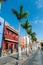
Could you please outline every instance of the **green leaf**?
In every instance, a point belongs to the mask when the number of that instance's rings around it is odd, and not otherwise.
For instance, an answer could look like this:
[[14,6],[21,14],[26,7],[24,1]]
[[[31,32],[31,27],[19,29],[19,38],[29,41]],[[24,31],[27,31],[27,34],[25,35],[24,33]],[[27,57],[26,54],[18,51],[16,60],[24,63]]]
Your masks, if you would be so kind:
[[32,33],[32,28],[28,29],[27,30],[27,34],[31,35]]
[[20,25],[27,31],[28,28],[29,30],[31,26],[29,22],[28,21],[29,20],[25,20],[27,21],[22,24]]
[[0,0],[1,3],[3,1],[1,0]]
[[13,11],[13,14],[17,15],[16,16],[18,20],[20,18],[18,13],[15,9],[11,9],[12,13]]
[[23,6],[20,6],[20,14],[24,13],[23,12]]
[[20,19],[27,18],[28,12],[28,11],[20,15]]
[[32,42],[33,41],[37,41],[36,34],[35,32],[32,32],[31,37]]
[[5,2],[8,0],[3,0]]

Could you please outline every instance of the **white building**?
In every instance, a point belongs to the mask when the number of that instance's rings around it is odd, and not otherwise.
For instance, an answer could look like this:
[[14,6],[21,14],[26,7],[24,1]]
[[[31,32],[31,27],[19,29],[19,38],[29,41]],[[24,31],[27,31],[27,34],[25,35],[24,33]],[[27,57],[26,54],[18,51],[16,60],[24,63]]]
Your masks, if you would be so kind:
[[26,48],[28,52],[29,50],[29,36],[24,36],[25,42],[24,40],[24,45],[25,43],[27,47],[23,50],[26,51]]

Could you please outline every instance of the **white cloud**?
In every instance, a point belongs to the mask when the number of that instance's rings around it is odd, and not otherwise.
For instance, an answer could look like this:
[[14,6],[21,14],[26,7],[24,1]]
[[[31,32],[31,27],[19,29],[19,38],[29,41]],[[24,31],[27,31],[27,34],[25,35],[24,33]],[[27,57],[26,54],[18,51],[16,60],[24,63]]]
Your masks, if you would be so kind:
[[38,20],[35,20],[35,24],[39,23],[38,22]]
[[35,20],[35,22],[34,20],[35,24],[43,24],[43,20]]
[[43,0],[36,0],[36,4],[38,8],[42,8],[43,6]]

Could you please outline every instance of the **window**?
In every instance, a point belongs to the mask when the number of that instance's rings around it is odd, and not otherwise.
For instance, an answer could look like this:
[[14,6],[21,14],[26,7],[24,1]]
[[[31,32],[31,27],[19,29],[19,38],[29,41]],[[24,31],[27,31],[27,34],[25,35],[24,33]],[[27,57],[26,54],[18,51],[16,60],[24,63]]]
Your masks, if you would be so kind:
[[14,37],[14,33],[12,33],[13,38]]
[[8,31],[7,34],[10,35],[10,31]]

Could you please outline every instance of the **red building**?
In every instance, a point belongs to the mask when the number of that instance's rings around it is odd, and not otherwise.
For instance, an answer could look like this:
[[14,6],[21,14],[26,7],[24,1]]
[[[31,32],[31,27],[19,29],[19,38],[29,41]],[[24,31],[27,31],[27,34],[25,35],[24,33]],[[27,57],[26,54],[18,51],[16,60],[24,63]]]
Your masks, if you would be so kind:
[[18,41],[18,31],[16,30],[7,23],[5,22],[4,30],[4,34],[2,46],[2,56],[6,56],[4,55],[8,56],[7,55],[17,51]]
[[[11,53],[15,53],[18,50],[18,31],[14,28],[10,26],[9,24],[5,21],[5,25],[4,25],[4,35],[3,35],[3,40],[2,40],[3,42],[1,43],[1,47],[2,49],[1,50],[2,50],[2,53],[1,53],[2,56],[7,56],[7,55],[10,55]],[[24,38],[24,37],[20,37],[20,46],[22,51],[24,50],[26,50],[26,39],[25,39],[26,37]],[[2,18],[0,18],[0,21],[3,22],[4,20]],[[27,41],[29,46],[29,41]],[[2,33],[0,34],[1,35]],[[2,31],[2,30],[0,32]],[[0,37],[0,38],[2,38]],[[0,27],[1,28],[1,27]],[[28,38],[29,39],[29,38]],[[1,40],[1,39],[0,39]]]

